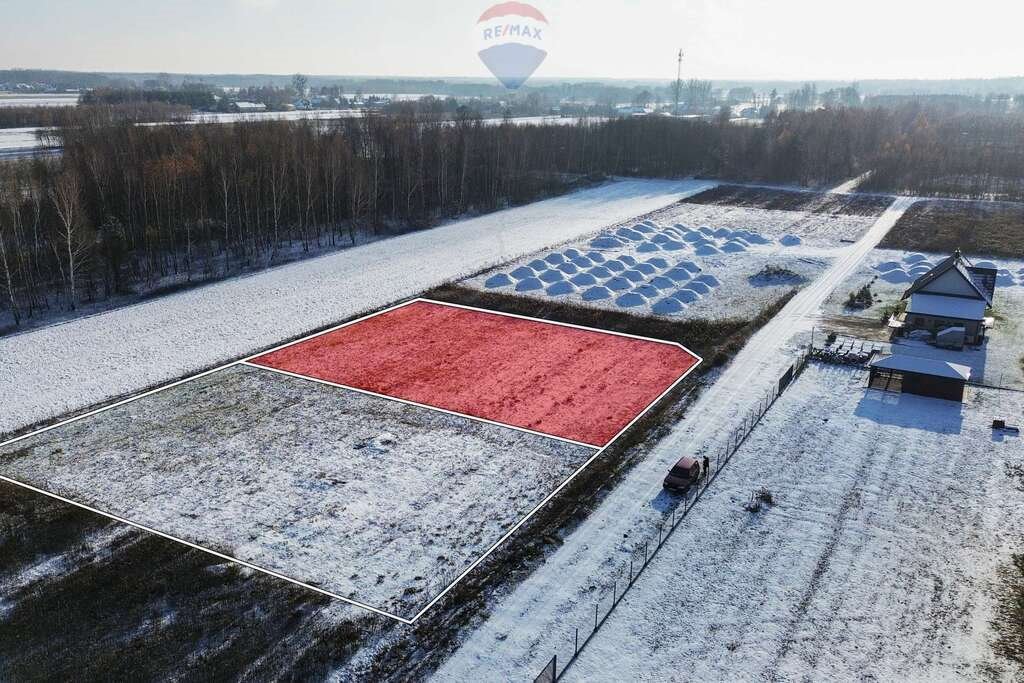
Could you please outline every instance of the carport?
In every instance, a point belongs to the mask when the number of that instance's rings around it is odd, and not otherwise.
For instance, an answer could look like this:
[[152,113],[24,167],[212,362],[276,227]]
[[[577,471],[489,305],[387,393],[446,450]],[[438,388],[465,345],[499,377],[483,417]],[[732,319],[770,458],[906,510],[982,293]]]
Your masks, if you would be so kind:
[[876,358],[869,363],[870,371],[869,387],[880,390],[915,394],[930,397],[956,401],[963,401],[965,387],[972,370],[967,366],[938,360],[905,355],[887,355]]

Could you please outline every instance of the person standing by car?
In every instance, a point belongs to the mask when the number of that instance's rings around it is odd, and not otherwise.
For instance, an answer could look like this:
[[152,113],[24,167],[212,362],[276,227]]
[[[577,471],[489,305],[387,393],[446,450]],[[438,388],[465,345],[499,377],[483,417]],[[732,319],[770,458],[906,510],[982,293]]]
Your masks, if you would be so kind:
[[710,462],[708,456],[705,455],[702,460],[702,464],[703,472],[704,477],[708,477],[710,473],[710,468],[709,466]]

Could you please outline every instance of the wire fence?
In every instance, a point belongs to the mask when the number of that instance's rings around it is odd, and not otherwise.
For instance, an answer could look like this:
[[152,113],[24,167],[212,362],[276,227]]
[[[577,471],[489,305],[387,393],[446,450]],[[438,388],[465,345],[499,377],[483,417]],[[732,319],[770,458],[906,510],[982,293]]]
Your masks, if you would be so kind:
[[811,357],[811,347],[808,347],[749,411],[729,435],[725,444],[708,455],[710,472],[683,493],[680,502],[653,527],[649,527],[641,537],[645,539],[633,547],[628,563],[624,562],[611,573],[611,581],[598,588],[599,594],[593,608],[593,620],[575,628],[571,643],[567,643],[562,650],[564,665],[559,669],[559,652],[555,653],[535,679],[536,682],[552,683],[560,679],[597,633],[660,550],[691,511],[774,403],[802,371]]

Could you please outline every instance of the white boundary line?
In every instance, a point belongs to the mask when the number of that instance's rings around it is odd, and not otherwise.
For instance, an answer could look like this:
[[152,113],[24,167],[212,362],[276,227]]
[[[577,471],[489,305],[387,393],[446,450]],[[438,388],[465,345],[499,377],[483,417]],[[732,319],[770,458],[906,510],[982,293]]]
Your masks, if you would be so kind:
[[497,426],[568,443],[574,445],[599,450],[601,446],[590,444],[529,429],[453,411],[434,406],[371,391],[302,374],[271,367],[248,361],[244,361],[240,364],[262,371],[267,371],[278,374],[346,390],[402,404],[414,406],[436,412]]
[[[238,365],[243,365],[436,411],[598,450],[547,495],[444,589],[411,618],[406,618],[314,586],[280,573],[219,552],[128,519],[87,505],[0,474],[0,480],[128,525],[329,597],[409,625],[418,620],[600,456],[637,422],[693,372],[703,362],[702,358],[679,343],[600,329],[423,298],[416,298],[358,318],[170,383],[111,404],[1,442],[0,449],[21,441]],[[678,347],[698,360],[693,365],[641,411],[602,447],[447,410],[269,367],[250,362],[257,358],[386,313],[419,302],[427,303],[634,339]]]
[[245,561],[180,538],[145,525],[90,506],[42,489],[29,484],[0,475],[0,480],[71,505],[167,539],[214,556],[246,567],[329,597],[411,625],[413,621],[317,587],[272,570]]

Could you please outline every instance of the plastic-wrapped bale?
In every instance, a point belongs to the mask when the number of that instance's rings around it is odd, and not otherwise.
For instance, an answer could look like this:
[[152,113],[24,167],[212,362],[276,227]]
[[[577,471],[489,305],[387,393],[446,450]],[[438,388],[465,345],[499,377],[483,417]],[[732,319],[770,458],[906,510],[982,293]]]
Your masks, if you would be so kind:
[[487,279],[484,284],[485,287],[491,289],[500,288],[510,286],[513,284],[513,280],[506,273],[499,273]]
[[561,296],[573,293],[577,291],[577,288],[571,283],[567,281],[562,281],[550,285],[545,291],[550,296]]
[[538,276],[542,281],[549,284],[565,280],[565,276],[562,272],[556,269],[554,269],[545,271]]
[[525,292],[539,290],[543,288],[543,284],[539,278],[528,278],[519,282],[516,286],[516,291]]
[[578,286],[588,286],[597,284],[596,278],[590,273],[581,272],[570,279],[570,282]]
[[617,306],[624,308],[628,308],[642,306],[646,304],[647,300],[643,297],[635,293],[631,292],[618,297],[615,302]]
[[610,236],[600,236],[591,241],[590,245],[595,248],[608,249],[613,249],[621,247],[623,243],[620,239]]
[[687,288],[683,288],[675,292],[671,297],[683,303],[692,303],[697,301],[701,298],[699,294],[691,289]]
[[661,257],[651,257],[645,262],[651,265],[658,269],[663,269],[668,268],[669,264],[667,260]]
[[676,283],[687,281],[693,277],[691,273],[685,269],[681,268],[673,268],[665,273],[664,277]]
[[627,270],[622,273],[622,277],[636,283],[642,282],[646,279],[645,274],[639,271],[635,270]]
[[676,282],[669,278],[663,275],[659,275],[651,280],[649,284],[661,290],[667,290],[672,289],[676,286]]
[[658,315],[670,315],[679,313],[685,310],[686,305],[676,299],[669,297],[656,302],[652,307],[652,312]]
[[605,285],[608,289],[615,291],[624,291],[632,288],[633,284],[628,280],[622,277],[613,277],[606,282]]
[[607,299],[612,296],[612,292],[607,287],[601,286],[596,286],[588,289],[583,292],[582,295],[583,300],[588,301],[595,301]]
[[545,257],[544,259],[548,264],[555,265],[565,262],[565,258],[562,254],[558,253],[552,253]]

